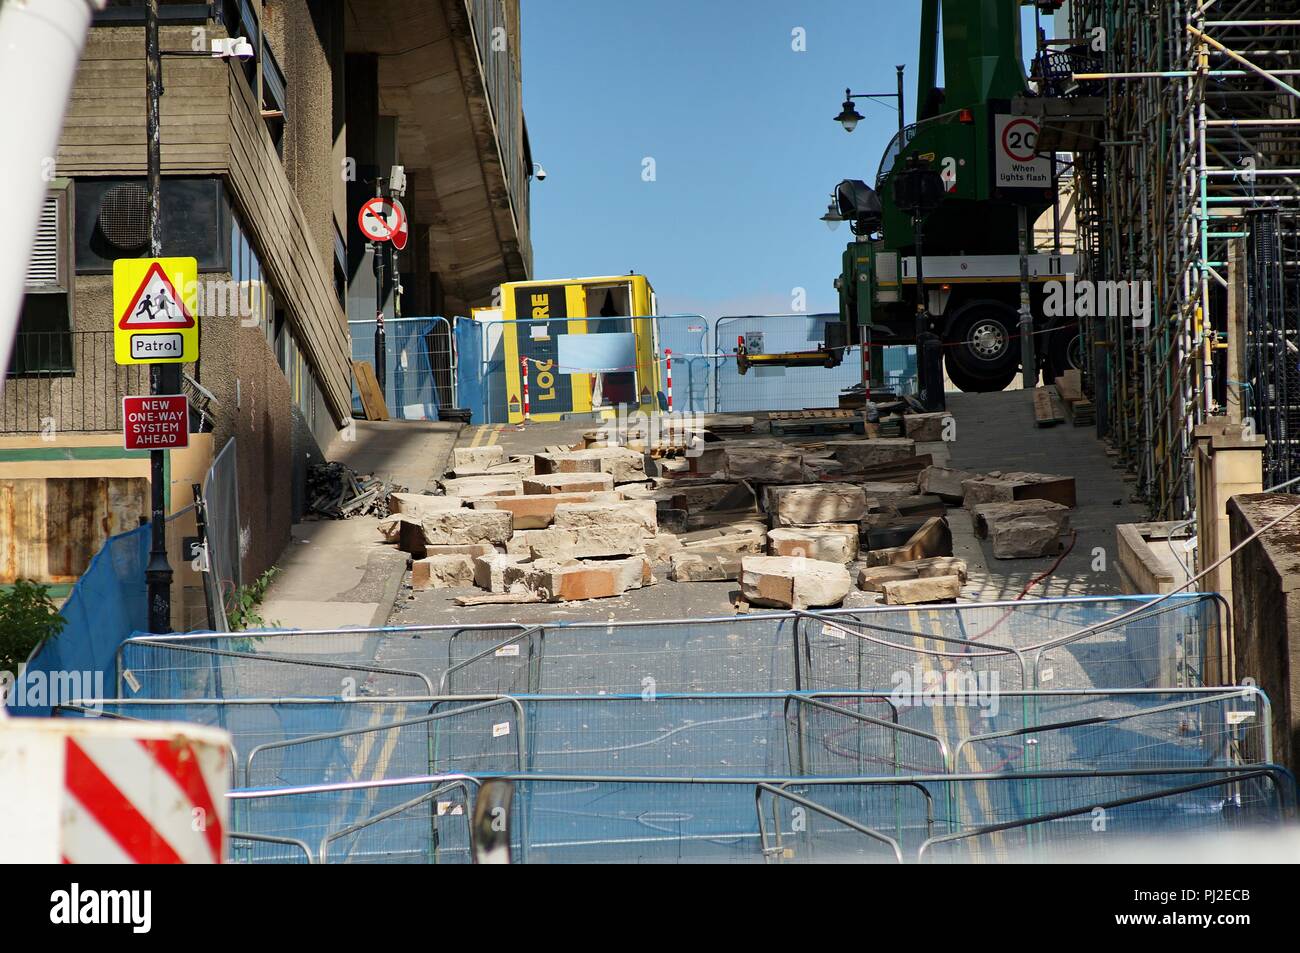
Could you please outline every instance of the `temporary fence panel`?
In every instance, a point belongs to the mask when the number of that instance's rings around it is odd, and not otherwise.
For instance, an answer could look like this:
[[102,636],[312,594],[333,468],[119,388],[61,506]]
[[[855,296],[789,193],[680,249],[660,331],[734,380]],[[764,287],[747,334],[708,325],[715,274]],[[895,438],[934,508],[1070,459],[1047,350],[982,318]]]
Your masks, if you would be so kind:
[[229,631],[228,606],[232,605],[242,585],[237,444],[232,437],[214,460],[204,480],[202,489],[204,502],[206,557],[207,567],[203,574],[205,596],[217,630]]
[[[385,398],[391,419],[438,420],[439,408],[455,406],[456,354],[451,323],[445,317],[405,317],[385,320]],[[349,320],[353,360],[376,364],[375,343],[376,321],[370,320]],[[353,400],[354,415],[363,416],[359,394],[354,387]]]
[[751,367],[742,375],[736,359],[738,341],[744,339],[747,352],[767,354],[816,351],[826,340],[826,326],[839,322],[839,315],[794,314],[726,317],[718,318],[714,324],[715,351],[719,356],[715,381],[715,410],[720,413],[838,408],[840,394],[862,382],[863,376],[860,347],[853,345],[846,348],[838,366],[780,367]]

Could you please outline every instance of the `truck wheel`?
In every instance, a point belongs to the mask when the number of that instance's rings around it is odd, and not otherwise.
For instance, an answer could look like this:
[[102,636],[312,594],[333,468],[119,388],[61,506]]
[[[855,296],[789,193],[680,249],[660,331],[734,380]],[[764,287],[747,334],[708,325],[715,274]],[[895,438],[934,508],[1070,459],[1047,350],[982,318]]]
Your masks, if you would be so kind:
[[1018,313],[1001,302],[990,300],[977,300],[964,305],[953,318],[945,344],[945,362],[949,377],[964,392],[994,392],[1003,390],[1014,380],[1019,366],[1018,340],[1015,336],[1018,325]]
[[1054,329],[1048,336],[1048,366],[1051,377],[1049,384],[1069,370],[1083,370],[1083,339],[1079,325]]

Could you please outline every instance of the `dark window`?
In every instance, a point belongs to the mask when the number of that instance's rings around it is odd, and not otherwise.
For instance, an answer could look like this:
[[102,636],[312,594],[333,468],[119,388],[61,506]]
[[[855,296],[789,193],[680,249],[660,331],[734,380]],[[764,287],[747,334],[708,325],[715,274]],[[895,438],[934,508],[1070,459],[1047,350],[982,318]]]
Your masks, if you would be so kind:
[[69,299],[67,293],[29,293],[24,297],[18,330],[8,371],[9,376],[71,376],[74,372],[71,332],[68,305]]
[[[75,252],[76,272],[84,274],[111,274],[114,259],[148,257],[148,227],[149,203],[144,179],[81,178],[76,181],[75,222]],[[198,259],[200,271],[230,272],[230,220],[220,179],[212,178],[164,177],[162,184],[162,243],[165,256],[192,256]]]

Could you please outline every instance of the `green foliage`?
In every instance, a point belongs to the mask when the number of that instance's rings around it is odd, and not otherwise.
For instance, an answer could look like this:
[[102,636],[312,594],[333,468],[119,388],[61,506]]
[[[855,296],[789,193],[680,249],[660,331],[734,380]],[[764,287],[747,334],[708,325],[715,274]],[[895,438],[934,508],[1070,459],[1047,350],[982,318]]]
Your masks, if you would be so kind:
[[56,637],[67,623],[48,595],[49,587],[19,578],[14,585],[0,590],[0,669],[16,673],[20,665],[26,662],[38,645],[46,639]]
[[257,611],[273,579],[280,571],[278,567],[272,567],[260,575],[256,580],[235,590],[228,602],[226,609],[228,623],[231,631],[242,631],[250,628],[254,629],[274,627],[275,623],[267,623]]

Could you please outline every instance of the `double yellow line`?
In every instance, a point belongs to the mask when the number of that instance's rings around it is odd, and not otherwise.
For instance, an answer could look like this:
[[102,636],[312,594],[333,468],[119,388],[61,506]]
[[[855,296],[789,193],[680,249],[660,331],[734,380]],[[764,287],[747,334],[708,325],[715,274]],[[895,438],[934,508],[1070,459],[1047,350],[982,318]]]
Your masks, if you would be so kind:
[[470,447],[489,446],[496,444],[501,432],[501,425],[480,425],[476,430],[474,436],[471,440]]

